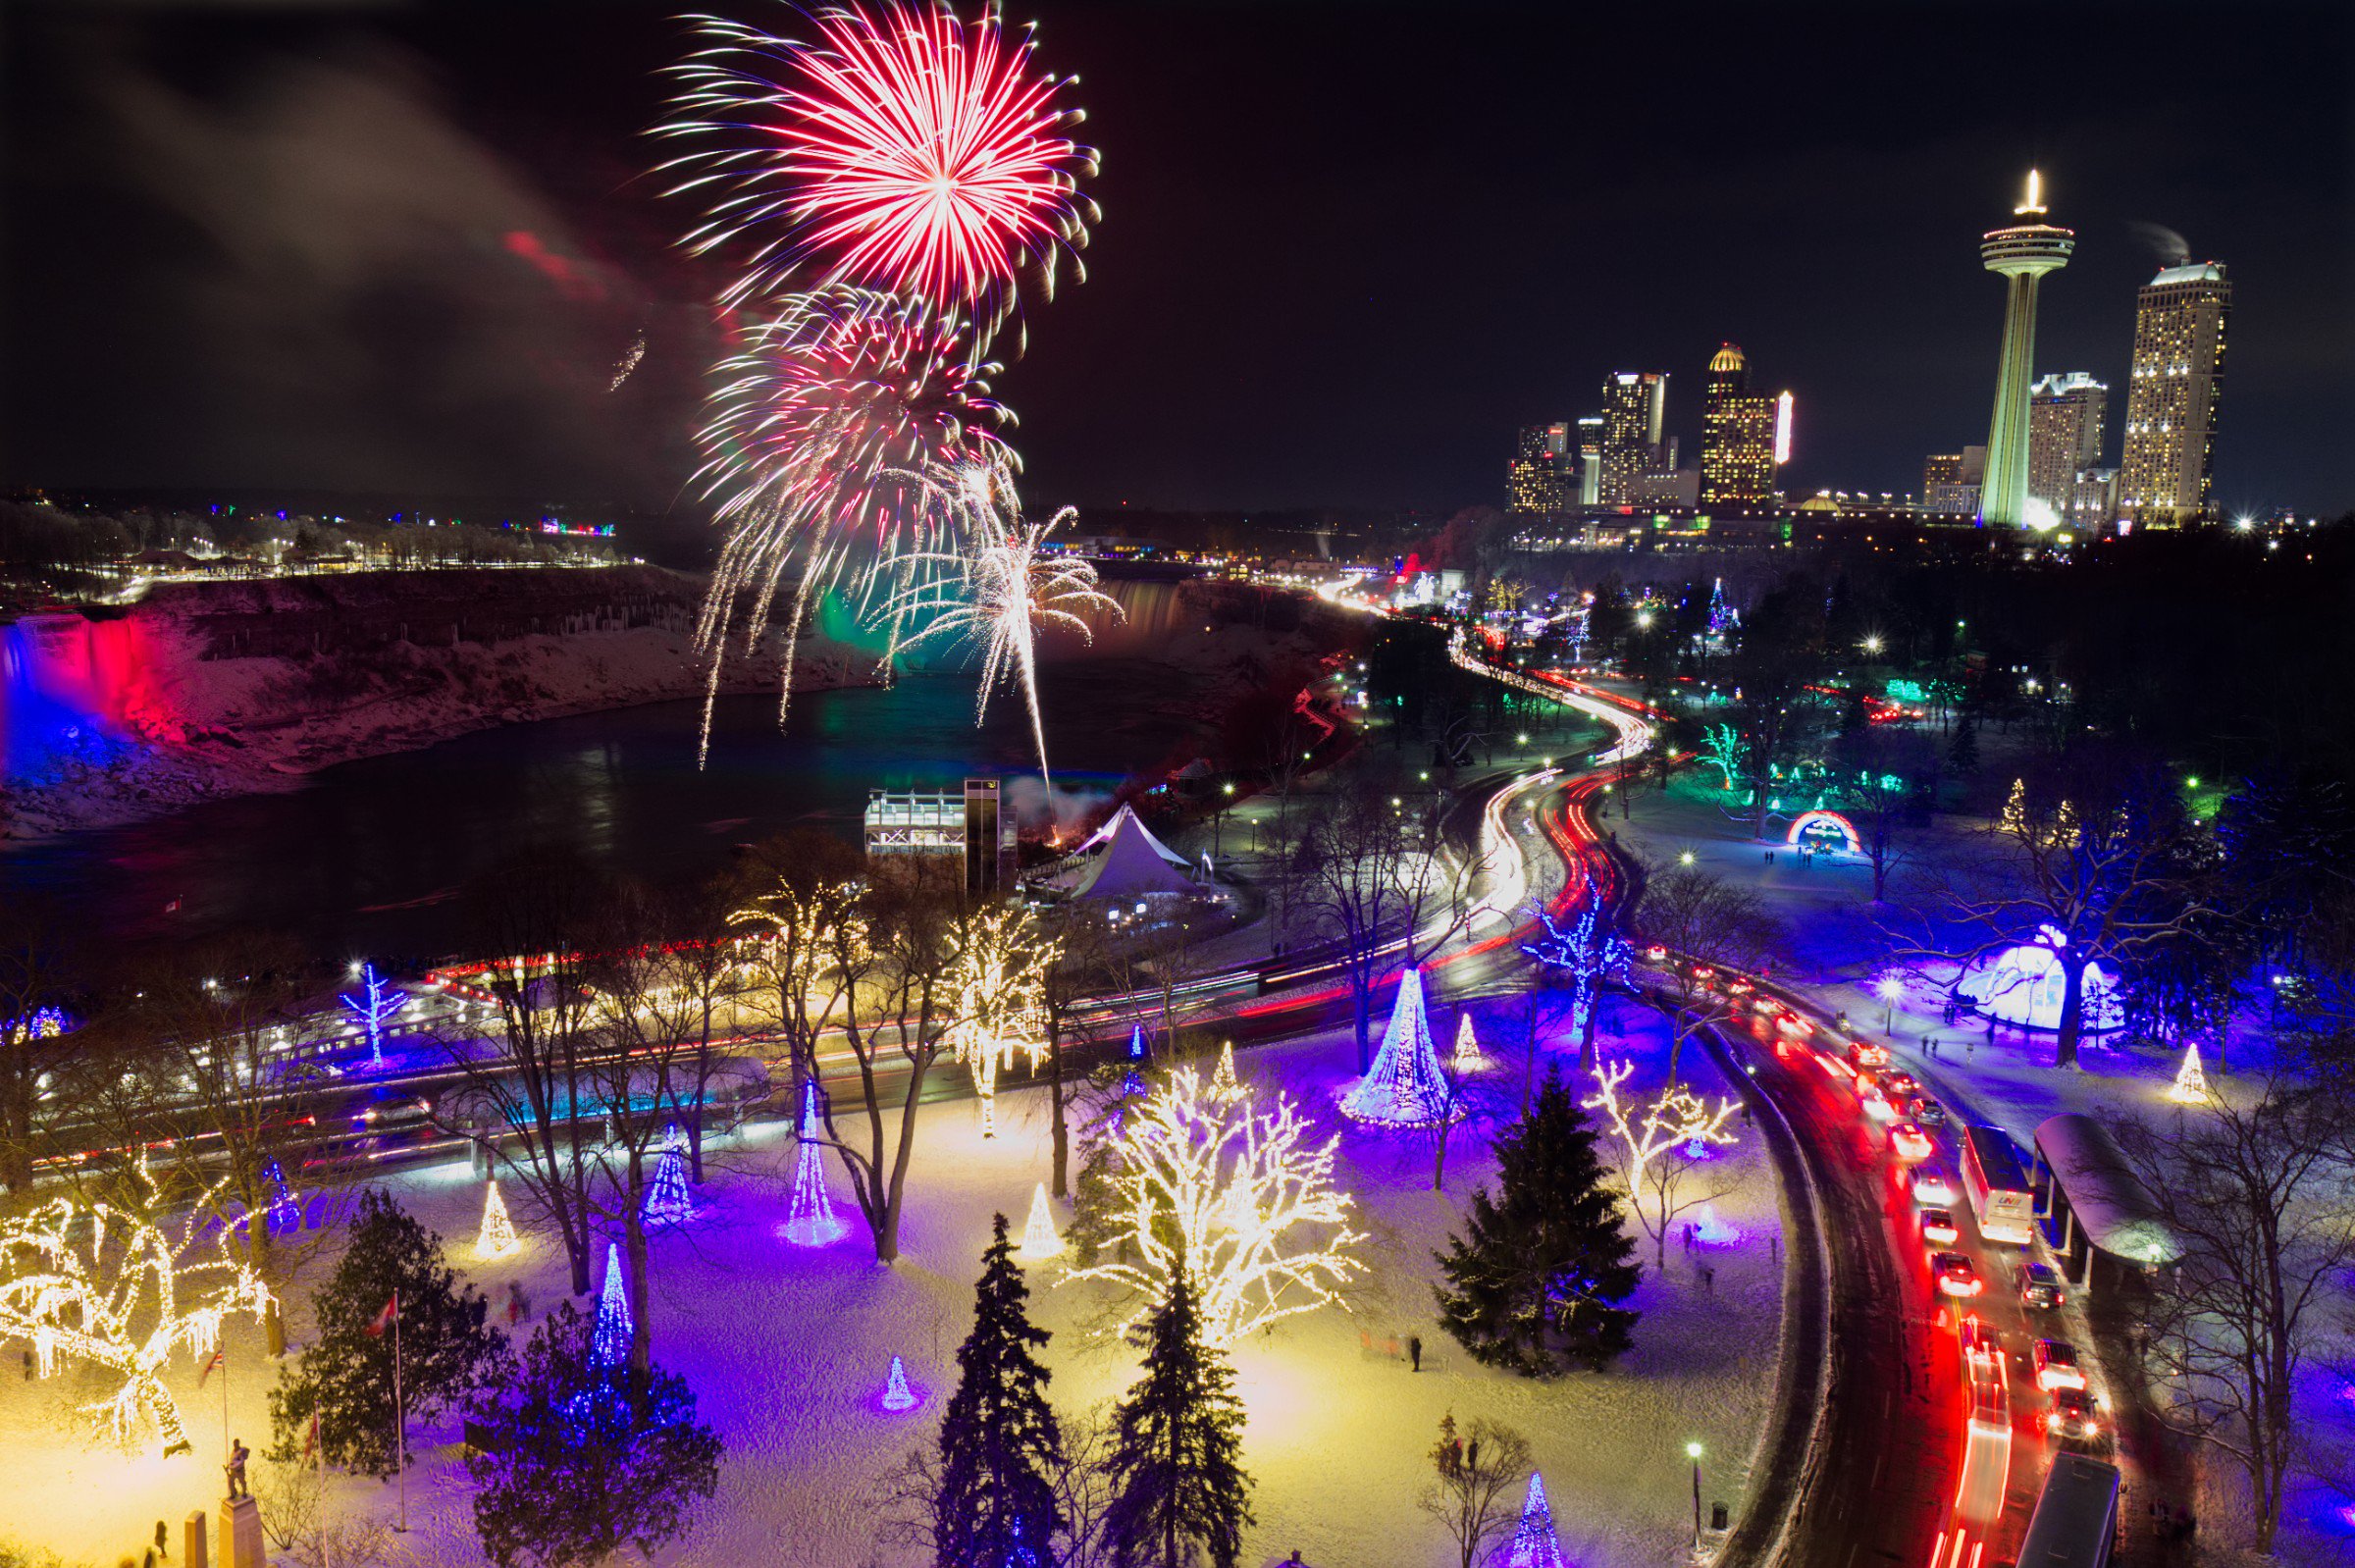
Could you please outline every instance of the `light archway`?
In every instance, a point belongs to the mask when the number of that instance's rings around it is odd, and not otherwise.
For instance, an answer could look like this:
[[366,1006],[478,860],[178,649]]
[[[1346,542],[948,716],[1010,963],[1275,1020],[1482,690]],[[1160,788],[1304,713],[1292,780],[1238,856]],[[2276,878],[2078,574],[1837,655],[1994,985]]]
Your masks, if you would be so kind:
[[1799,846],[1811,834],[1820,834],[1827,829],[1837,832],[1849,854],[1860,853],[1860,839],[1852,823],[1841,813],[1827,810],[1815,810],[1803,812],[1793,820],[1787,833],[1787,844]]

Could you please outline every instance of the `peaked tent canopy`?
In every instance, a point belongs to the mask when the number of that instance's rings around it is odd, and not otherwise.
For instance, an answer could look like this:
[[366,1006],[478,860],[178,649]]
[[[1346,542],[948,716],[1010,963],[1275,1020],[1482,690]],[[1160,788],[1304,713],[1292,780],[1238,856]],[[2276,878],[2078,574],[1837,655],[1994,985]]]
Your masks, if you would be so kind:
[[1152,835],[1129,808],[1125,805],[1100,836],[1105,842],[1070,888],[1073,899],[1105,898],[1120,899],[1156,894],[1192,894],[1198,890],[1186,873],[1187,862],[1173,854]]

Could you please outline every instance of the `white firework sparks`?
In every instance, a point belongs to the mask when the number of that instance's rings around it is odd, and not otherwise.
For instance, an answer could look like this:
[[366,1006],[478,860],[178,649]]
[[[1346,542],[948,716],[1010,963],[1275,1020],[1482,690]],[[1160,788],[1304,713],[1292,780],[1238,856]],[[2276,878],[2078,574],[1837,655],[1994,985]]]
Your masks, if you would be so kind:
[[608,393],[618,391],[640,364],[646,352],[648,343],[647,336],[643,331],[638,334],[630,347],[617,363],[607,389]]
[[896,625],[903,617],[929,621],[898,644],[903,647],[968,635],[980,642],[983,661],[976,703],[976,724],[985,718],[989,697],[1002,685],[1020,685],[1026,706],[1043,779],[1049,775],[1036,675],[1036,640],[1042,629],[1063,628],[1093,641],[1085,611],[1124,614],[1118,602],[1098,590],[1096,568],[1085,560],[1046,550],[1048,535],[1078,514],[1066,506],[1041,526],[1022,517],[1011,466],[1002,456],[987,460],[932,466],[920,482],[965,543],[962,552],[904,556],[905,569],[920,572],[927,566],[950,567],[954,573],[919,583],[895,595],[886,608]]

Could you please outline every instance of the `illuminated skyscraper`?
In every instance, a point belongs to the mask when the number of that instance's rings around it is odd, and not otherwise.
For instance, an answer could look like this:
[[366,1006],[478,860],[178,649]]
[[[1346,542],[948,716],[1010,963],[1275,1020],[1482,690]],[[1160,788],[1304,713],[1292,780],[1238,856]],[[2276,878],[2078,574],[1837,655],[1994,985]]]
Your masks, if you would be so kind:
[[2071,509],[2077,474],[2098,464],[2103,444],[2108,388],[2087,373],[2046,376],[2030,388],[2029,497],[2051,508],[2054,520],[2066,518]]
[[2120,513],[2142,526],[2176,526],[2210,516],[2214,435],[2222,390],[2230,288],[2223,264],[2211,262],[2167,267],[2139,290],[2118,502]]
[[1593,505],[1598,502],[1604,450],[1603,422],[1600,416],[1587,416],[1579,419],[1576,424],[1579,470],[1579,500],[1582,505]]
[[1665,373],[1620,372],[1607,378],[1603,391],[1601,470],[1596,497],[1601,504],[1619,504],[1631,501],[1639,479],[1659,466],[1664,419]]
[[1545,425],[1525,427],[1519,433],[1516,454],[1507,471],[1512,512],[1544,513],[1566,510],[1573,504],[1577,492],[1575,455],[1570,445],[1571,426],[1564,420]]
[[1724,343],[1710,361],[1704,388],[1703,428],[1698,501],[1702,505],[1761,505],[1773,498],[1777,398],[1750,392],[1747,359],[1737,344]]
[[2007,307],[1979,515],[1988,524],[2018,526],[2027,521],[2029,438],[2029,396],[2039,281],[2046,274],[2066,266],[2073,247],[2073,232],[2039,221],[2046,215],[2038,173],[2030,170],[2023,198],[2014,215],[2026,221],[1985,234],[1981,247],[1983,266],[2007,279]]

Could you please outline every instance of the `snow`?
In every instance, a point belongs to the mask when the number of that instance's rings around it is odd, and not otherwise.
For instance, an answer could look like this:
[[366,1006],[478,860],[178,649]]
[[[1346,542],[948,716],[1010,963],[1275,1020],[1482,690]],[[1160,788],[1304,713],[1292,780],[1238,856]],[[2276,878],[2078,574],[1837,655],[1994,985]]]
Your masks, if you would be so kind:
[[[1429,1191],[1434,1147],[1426,1134],[1359,1128],[1334,1107],[1354,1077],[1354,1047],[1346,1029],[1242,1053],[1243,1077],[1285,1088],[1341,1145],[1340,1169],[1368,1232],[1369,1277],[1350,1304],[1290,1320],[1234,1352],[1258,1523],[1246,1536],[1245,1562],[1276,1560],[1296,1547],[1310,1563],[1405,1568],[1446,1560],[1444,1537],[1415,1506],[1440,1416],[1500,1419],[1530,1436],[1569,1560],[1593,1568],[1679,1560],[1692,1529],[1687,1440],[1705,1444],[1704,1495],[1738,1506],[1774,1385],[1781,1292],[1778,1199],[1761,1153],[1748,1137],[1722,1161],[1744,1178],[1714,1209],[1744,1239],[1706,1251],[1714,1290],[1701,1293],[1697,1259],[1671,1244],[1665,1275],[1652,1276],[1648,1242],[1635,1350],[1612,1372],[1538,1384],[1477,1366],[1437,1329],[1430,1291],[1440,1247],[1473,1185],[1494,1178],[1489,1140],[1522,1094],[1521,1007],[1509,999],[1478,1019],[1495,1068],[1475,1079],[1484,1101],[1450,1136],[1445,1192]],[[999,1137],[983,1140],[972,1101],[934,1102],[923,1110],[899,1265],[878,1268],[833,1163],[828,1170],[851,1232],[833,1246],[806,1250],[781,1239],[795,1148],[783,1123],[764,1124],[714,1152],[694,1222],[655,1234],[649,1307],[656,1360],[686,1376],[726,1444],[718,1502],[658,1561],[681,1565],[914,1563],[914,1553],[879,1538],[875,1484],[913,1445],[932,1440],[994,1211],[1020,1218],[1049,1166],[1045,1096],[1009,1085],[998,1097]],[[218,1506],[216,1394],[183,1367],[174,1378],[199,1456],[165,1462],[59,1439],[62,1395],[93,1391],[65,1377],[0,1394],[0,1516],[26,1543],[99,1564],[137,1548],[156,1519]],[[545,1307],[566,1288],[561,1256],[511,1183],[508,1202],[529,1239],[515,1256],[490,1264],[472,1258],[484,1186],[462,1163],[392,1175],[395,1195],[444,1236],[451,1264],[498,1304],[516,1280]],[[1134,1352],[1096,1333],[1108,1296],[1092,1282],[1052,1288],[1055,1264],[1027,1267],[1057,1405],[1068,1414],[1115,1398],[1135,1372]],[[478,1563],[454,1420],[412,1435],[406,1545],[430,1564]],[[231,1428],[259,1453],[266,1425],[257,1333],[232,1335]],[[1640,1088],[1660,1076],[1668,1039],[1657,1019],[1627,1004],[1606,1014],[1605,1045],[1637,1060]],[[345,1514],[392,1517],[394,1488],[339,1477],[332,1491]],[[921,1403],[904,1415],[879,1408],[892,1356],[900,1355]],[[296,1291],[288,1329],[299,1342],[321,1263]],[[1395,1351],[1413,1333],[1426,1343],[1420,1376]]]

